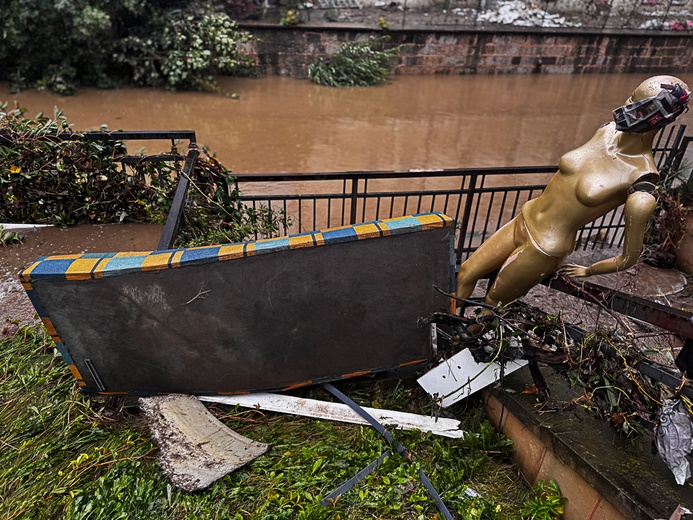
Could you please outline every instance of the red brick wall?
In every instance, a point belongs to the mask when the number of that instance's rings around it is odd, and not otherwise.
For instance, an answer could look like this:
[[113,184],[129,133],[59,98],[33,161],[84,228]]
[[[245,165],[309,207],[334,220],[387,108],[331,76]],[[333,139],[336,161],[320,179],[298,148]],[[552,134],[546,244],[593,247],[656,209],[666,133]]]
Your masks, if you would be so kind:
[[448,74],[471,73],[489,74],[512,73],[659,73],[680,74],[693,72],[693,38],[687,33],[640,31],[595,31],[575,29],[508,28],[458,29],[439,30],[417,29],[378,31],[371,28],[330,24],[321,26],[300,25],[288,27],[265,24],[246,24],[242,27],[259,38],[248,47],[258,63],[261,73],[306,77],[308,65],[321,56],[326,57],[337,50],[343,42],[366,39],[370,36],[389,35],[393,44],[405,44],[399,55],[395,68],[395,74]]

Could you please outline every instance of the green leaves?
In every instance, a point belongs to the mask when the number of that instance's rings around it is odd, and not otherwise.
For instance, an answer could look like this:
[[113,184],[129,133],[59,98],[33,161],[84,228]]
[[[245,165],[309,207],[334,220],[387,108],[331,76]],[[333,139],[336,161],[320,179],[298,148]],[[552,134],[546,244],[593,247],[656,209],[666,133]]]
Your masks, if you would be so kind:
[[[128,152],[123,142],[60,140],[54,136],[58,130],[69,130],[70,126],[62,112],[56,109],[53,120],[40,114],[33,120],[25,117],[23,109],[7,111],[7,103],[0,105],[0,131],[14,141],[0,146],[0,222],[71,224],[84,223],[163,222],[168,214],[182,164],[172,162],[140,162],[123,166],[118,160]],[[278,211],[262,206],[256,208],[246,207],[241,201],[230,171],[213,158],[203,155],[197,161],[184,213],[186,222],[179,232],[176,247],[245,241],[250,238],[275,236],[290,225],[291,220],[283,210]],[[10,234],[1,234],[0,240],[4,242],[16,239]]]
[[540,481],[534,486],[533,490],[536,496],[526,501],[522,510],[523,520],[554,520],[559,518],[564,512],[563,498],[556,482],[552,480],[548,482]]
[[13,243],[17,243],[22,241],[22,237],[16,232],[6,231],[2,225],[0,225],[0,246],[7,246]]
[[[0,447],[0,499],[5,517],[28,519],[55,518],[105,520],[124,518],[151,519],[244,518],[317,520],[342,518],[425,519],[436,516],[436,507],[418,480],[417,469],[424,469],[450,509],[461,519],[478,518],[497,520],[519,519],[518,513],[529,493],[511,465],[501,457],[477,450],[472,441],[440,438],[416,431],[397,432],[396,438],[415,454],[413,465],[394,453],[378,470],[326,509],[319,504],[322,497],[378,457],[389,445],[373,428],[214,405],[210,410],[236,432],[271,445],[269,452],[199,493],[185,493],[173,488],[156,465],[156,447],[151,444],[147,427],[140,417],[129,412],[122,398],[89,397],[79,392],[66,365],[55,356],[52,341],[40,325],[10,331],[9,327],[0,328],[0,429],[3,443]],[[497,453],[503,437],[477,429],[484,410],[480,404],[460,411],[469,430],[482,438],[481,444]],[[393,389],[380,379],[349,383],[349,393],[378,394],[383,401]],[[303,389],[303,395],[327,399],[327,394],[318,388]],[[471,486],[481,495],[472,499],[464,491]],[[416,395],[415,382],[402,382]],[[414,398],[399,404],[410,409],[413,404]],[[536,504],[546,505],[549,499],[536,499]]]
[[343,44],[338,52],[325,61],[322,57],[308,67],[308,76],[314,82],[321,85],[336,87],[353,86],[360,87],[378,85],[386,82],[389,76],[391,64],[399,51],[399,47],[386,49],[385,45],[390,38],[386,37],[372,38],[363,42],[350,42]]
[[162,86],[173,89],[200,89],[214,86],[213,74],[233,74],[237,72],[247,75],[253,65],[238,45],[250,40],[249,34],[238,29],[235,21],[204,2],[188,2],[183,9],[171,9],[168,2],[121,0],[81,0],[50,2],[35,0],[6,0],[0,20],[0,32],[3,36],[3,44],[0,48],[0,77],[9,78],[14,91],[32,87],[49,89],[61,94],[72,94],[82,85],[110,88],[125,82],[148,86]]

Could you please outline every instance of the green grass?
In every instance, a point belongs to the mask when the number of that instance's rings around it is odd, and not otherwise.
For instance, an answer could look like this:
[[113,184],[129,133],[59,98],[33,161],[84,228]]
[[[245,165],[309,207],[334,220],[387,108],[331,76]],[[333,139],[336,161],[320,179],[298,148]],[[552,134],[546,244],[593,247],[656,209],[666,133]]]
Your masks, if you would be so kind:
[[[416,469],[423,468],[449,508],[461,519],[519,519],[522,507],[537,495],[526,487],[507,460],[512,444],[485,422],[481,405],[472,402],[454,407],[466,430],[475,433],[457,441],[418,432],[396,432],[396,436],[413,454],[413,464],[395,455],[331,507],[320,507],[320,499],[379,456],[390,446],[373,428],[214,405],[211,409],[227,426],[248,437],[271,444],[269,452],[199,493],[187,493],[174,489],[156,465],[156,448],[149,439],[148,425],[125,398],[86,397],[76,388],[72,377],[41,326],[22,328],[0,340],[0,518],[139,519],[257,518],[268,519],[436,518],[437,509],[418,479]],[[342,390],[362,404],[419,411],[424,407],[423,392],[412,382],[378,379],[341,384]],[[302,394],[325,399],[330,398],[322,388],[305,389]],[[469,485],[482,496],[472,501],[463,493]]]

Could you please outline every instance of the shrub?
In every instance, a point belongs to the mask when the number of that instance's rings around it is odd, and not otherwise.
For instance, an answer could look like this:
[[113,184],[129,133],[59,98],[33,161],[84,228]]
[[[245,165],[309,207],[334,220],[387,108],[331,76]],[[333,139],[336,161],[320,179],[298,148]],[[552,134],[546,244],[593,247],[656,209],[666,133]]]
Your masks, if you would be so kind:
[[172,88],[198,89],[213,85],[212,74],[246,74],[252,63],[238,46],[250,40],[249,34],[238,30],[235,21],[204,2],[174,3],[158,0],[81,0],[54,2],[39,0],[7,0],[0,22],[0,31],[3,35],[3,44],[0,48],[0,78],[9,79],[13,90],[36,86],[64,94],[74,93],[79,86],[113,87],[121,83]]
[[399,47],[386,49],[385,45],[390,37],[381,37],[362,42],[350,42],[343,44],[338,52],[326,60],[320,58],[308,67],[308,74],[310,79],[317,84],[334,87],[353,86],[360,87],[378,85],[386,82],[389,76],[391,64],[399,51]]
[[[166,219],[180,172],[176,162],[140,162],[124,165],[119,160],[128,153],[122,141],[90,141],[82,139],[63,140],[56,137],[57,132],[73,132],[64,114],[56,109],[52,119],[40,114],[34,119],[26,118],[23,109],[7,110],[7,103],[0,105],[0,133],[5,139],[0,145],[0,222],[52,223],[66,225],[81,223],[111,223],[127,221],[159,222]],[[177,246],[243,241],[251,236],[273,236],[289,223],[284,213],[263,208],[255,209],[246,207],[241,201],[230,171],[212,157],[202,153],[191,178],[191,186],[185,211],[185,225],[179,232]]]

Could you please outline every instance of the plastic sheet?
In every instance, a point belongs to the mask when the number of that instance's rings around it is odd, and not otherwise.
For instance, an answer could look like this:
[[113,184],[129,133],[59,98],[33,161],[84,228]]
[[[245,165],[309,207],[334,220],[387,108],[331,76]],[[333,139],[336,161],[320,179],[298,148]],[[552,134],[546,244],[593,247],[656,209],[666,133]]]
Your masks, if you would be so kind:
[[690,465],[686,456],[693,451],[693,417],[681,399],[667,400],[660,414],[660,423],[657,428],[656,435],[656,446],[661,457],[674,474],[677,484],[684,485],[685,481],[691,477]]
[[483,12],[478,15],[477,20],[481,22],[485,22],[498,23],[519,26],[562,27],[576,27],[582,24],[568,22],[564,17],[557,14],[551,14],[541,9],[535,5],[516,0],[511,1],[499,2],[496,9]]

